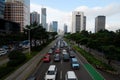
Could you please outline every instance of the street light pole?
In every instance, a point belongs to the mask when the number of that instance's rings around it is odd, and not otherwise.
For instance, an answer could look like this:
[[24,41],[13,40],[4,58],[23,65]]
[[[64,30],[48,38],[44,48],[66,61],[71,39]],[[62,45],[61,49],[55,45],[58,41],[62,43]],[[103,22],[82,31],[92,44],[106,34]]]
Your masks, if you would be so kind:
[[30,36],[30,29],[28,29],[28,34],[29,46],[29,56],[31,53],[31,47]]

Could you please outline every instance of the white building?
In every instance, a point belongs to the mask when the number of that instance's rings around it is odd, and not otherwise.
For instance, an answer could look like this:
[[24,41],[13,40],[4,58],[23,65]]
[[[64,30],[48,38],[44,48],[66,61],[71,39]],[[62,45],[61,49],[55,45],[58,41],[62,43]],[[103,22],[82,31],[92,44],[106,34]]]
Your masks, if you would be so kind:
[[46,13],[46,8],[41,8],[41,23],[44,29],[45,28],[47,30],[46,17],[47,16]]
[[72,14],[72,33],[81,32],[81,31],[87,29],[85,28],[86,26],[86,17],[85,17],[83,12],[78,11],[74,11]]

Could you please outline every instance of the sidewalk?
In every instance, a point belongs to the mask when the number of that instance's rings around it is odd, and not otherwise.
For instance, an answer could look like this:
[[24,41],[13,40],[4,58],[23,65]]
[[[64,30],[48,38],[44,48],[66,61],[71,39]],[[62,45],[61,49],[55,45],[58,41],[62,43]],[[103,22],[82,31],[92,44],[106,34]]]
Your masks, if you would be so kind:
[[40,63],[41,59],[45,54],[46,53],[48,52],[49,48],[51,48],[51,47],[55,42],[57,40],[55,40],[51,43],[41,51],[34,57],[22,66],[20,68],[14,72],[4,80],[25,80],[35,69],[38,65]]

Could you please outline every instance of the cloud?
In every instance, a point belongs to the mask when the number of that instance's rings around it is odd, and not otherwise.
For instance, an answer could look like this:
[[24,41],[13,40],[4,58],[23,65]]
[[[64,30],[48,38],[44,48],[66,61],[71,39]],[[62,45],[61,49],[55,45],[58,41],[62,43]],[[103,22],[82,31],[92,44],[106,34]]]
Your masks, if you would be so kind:
[[[87,16],[87,22],[86,27],[88,31],[90,31],[94,32],[95,17],[99,15],[105,15],[106,17],[106,29],[113,30],[115,31],[116,29],[120,29],[120,21],[119,23],[120,19],[120,9],[119,11],[120,7],[120,4],[112,4],[102,7],[98,6],[90,8],[87,6],[80,6],[70,12],[66,12],[53,8],[46,6],[42,6],[47,8],[47,21],[48,23],[52,21],[58,21],[59,25],[59,29],[63,29],[64,22],[65,23],[67,24],[69,28],[68,31],[71,31],[71,23],[72,11],[83,11],[85,16]],[[31,4],[31,12],[34,11],[36,11],[40,13],[41,11],[41,7],[42,7],[41,5]]]

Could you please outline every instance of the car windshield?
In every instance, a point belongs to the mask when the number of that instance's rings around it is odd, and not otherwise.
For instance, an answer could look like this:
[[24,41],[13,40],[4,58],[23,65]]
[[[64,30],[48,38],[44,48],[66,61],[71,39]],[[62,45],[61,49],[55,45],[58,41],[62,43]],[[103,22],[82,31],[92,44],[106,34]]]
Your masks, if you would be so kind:
[[78,64],[78,62],[73,62],[73,64]]
[[47,74],[50,75],[54,75],[55,72],[53,71],[48,71]]

